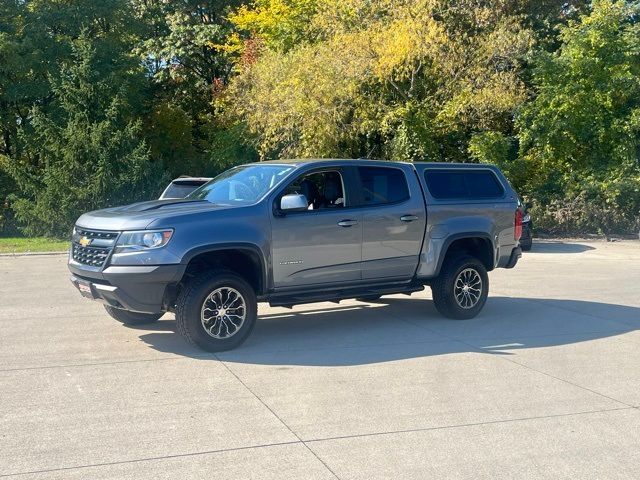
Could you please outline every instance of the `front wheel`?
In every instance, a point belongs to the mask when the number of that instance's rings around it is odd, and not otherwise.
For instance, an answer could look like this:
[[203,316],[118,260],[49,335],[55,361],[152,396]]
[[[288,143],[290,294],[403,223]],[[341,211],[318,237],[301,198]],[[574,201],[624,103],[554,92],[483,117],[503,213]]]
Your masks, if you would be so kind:
[[485,266],[475,257],[468,255],[462,255],[445,261],[439,276],[432,286],[433,300],[438,311],[446,317],[454,319],[470,319],[476,316],[482,309],[488,296],[489,282]]
[[233,272],[222,270],[205,274],[185,286],[179,294],[176,309],[176,321],[178,330],[187,342],[210,352],[218,352],[232,349],[243,343],[252,331],[257,317],[257,302],[254,290],[246,281]]
[[163,313],[154,314],[133,312],[112,307],[108,305],[104,305],[105,309],[110,316],[126,325],[141,325],[151,323],[156,321],[162,317]]

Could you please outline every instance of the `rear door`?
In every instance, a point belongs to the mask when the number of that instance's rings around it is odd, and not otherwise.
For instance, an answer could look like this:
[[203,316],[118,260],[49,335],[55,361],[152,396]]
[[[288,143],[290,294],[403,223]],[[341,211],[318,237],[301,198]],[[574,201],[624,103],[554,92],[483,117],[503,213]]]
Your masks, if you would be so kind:
[[308,196],[309,210],[301,212],[289,213],[283,216],[275,215],[272,218],[272,242],[274,287],[279,288],[306,286],[331,286],[338,283],[361,281],[362,236],[362,211],[354,206],[353,183],[353,168],[339,166],[316,169],[302,174],[284,188],[276,198],[276,204],[283,193],[301,193]]
[[418,262],[425,231],[426,213],[423,195],[412,166],[401,164],[385,165],[367,164],[357,167],[363,226],[362,271],[363,279],[409,279],[414,275]]

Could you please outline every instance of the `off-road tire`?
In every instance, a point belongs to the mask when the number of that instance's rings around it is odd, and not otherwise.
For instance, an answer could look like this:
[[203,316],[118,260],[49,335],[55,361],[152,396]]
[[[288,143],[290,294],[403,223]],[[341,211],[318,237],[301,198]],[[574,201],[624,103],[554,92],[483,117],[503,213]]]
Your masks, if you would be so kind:
[[115,319],[126,325],[141,325],[155,322],[163,316],[163,313],[157,313],[157,314],[133,312],[113,307],[108,305],[104,305],[105,309],[110,316]]
[[[488,295],[489,283],[487,272],[485,267],[480,260],[470,255],[463,254],[446,259],[438,277],[432,284],[432,294],[434,303],[437,310],[443,315],[448,318],[461,320],[474,318],[483,308]],[[474,269],[482,280],[480,296],[476,303],[470,308],[464,308],[459,305],[454,292],[455,288],[455,283],[461,273],[468,269]]]
[[[176,305],[176,318],[177,330],[188,343],[211,352],[217,352],[229,350],[237,347],[245,341],[253,330],[257,317],[257,303],[255,291],[248,282],[234,272],[226,270],[218,270],[200,275],[184,286],[179,293]],[[209,335],[202,324],[201,311],[204,303],[212,292],[220,288],[232,288],[241,294],[246,305],[246,315],[244,321],[236,333],[225,339],[215,338]]]

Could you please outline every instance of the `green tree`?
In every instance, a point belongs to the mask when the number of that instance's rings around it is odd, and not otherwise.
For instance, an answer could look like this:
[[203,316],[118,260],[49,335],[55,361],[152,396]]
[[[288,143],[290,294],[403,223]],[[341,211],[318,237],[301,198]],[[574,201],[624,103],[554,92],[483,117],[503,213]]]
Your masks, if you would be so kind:
[[[232,32],[231,25],[226,17],[230,10],[241,3],[237,0],[186,0],[178,2],[167,2],[163,0],[132,0],[144,29],[136,51],[150,74],[150,87],[152,95],[144,127],[154,158],[160,158],[171,175],[217,173],[228,163],[228,149],[220,146],[220,139],[227,136],[227,129],[235,129],[234,125],[228,123],[223,113],[217,110],[215,105],[225,89],[233,70],[228,39]],[[253,158],[250,149],[245,156],[238,156],[233,163],[237,163]]]
[[[0,2],[0,157],[13,158],[20,154],[18,135],[20,128],[29,122],[29,112],[32,104],[42,102],[48,92],[47,67],[40,52],[35,52],[32,44],[24,35],[28,23],[26,19],[27,11],[25,3],[18,0]],[[18,189],[12,178],[0,168],[0,232],[14,230],[11,221],[12,216],[7,197]]]
[[601,215],[588,214],[595,220],[590,226],[608,230],[637,228],[640,208],[640,25],[637,20],[640,13],[640,2],[600,0],[594,2],[592,12],[569,24],[561,33],[562,47],[555,53],[541,53],[536,57],[533,78],[536,97],[523,108],[518,120],[521,155],[527,164],[531,180],[527,189],[544,203],[559,199],[581,197],[602,211]]
[[126,115],[132,110],[127,100],[130,79],[113,72],[111,76],[95,52],[91,41],[83,34],[73,44],[71,60],[62,66],[60,78],[52,83],[52,94],[55,105],[46,112],[38,108],[32,109],[31,130],[22,132],[24,155],[16,161],[8,161],[4,156],[3,167],[13,176],[22,194],[15,200],[14,207],[17,217],[28,235],[67,235],[72,224],[82,211],[124,204],[142,197],[152,198],[158,191],[162,165],[150,163],[148,149],[140,136],[140,124]]

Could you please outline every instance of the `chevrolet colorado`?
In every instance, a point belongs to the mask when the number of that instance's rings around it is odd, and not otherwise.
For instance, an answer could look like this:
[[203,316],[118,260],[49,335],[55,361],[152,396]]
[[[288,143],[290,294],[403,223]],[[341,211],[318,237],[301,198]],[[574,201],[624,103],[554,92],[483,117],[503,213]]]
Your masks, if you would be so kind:
[[431,287],[437,311],[455,320],[475,317],[485,305],[489,287],[488,270],[514,267],[521,255],[522,212],[516,194],[498,168],[490,165],[392,162],[369,160],[290,160],[245,164],[224,172],[183,199],[156,200],[86,213],[76,221],[68,263],[72,281],[83,296],[103,302],[109,315],[128,325],[157,321],[166,311],[175,312],[178,330],[187,341],[209,351],[223,351],[240,345],[250,334],[256,321],[258,301],[286,307],[304,303],[352,298],[371,300],[386,294],[409,293]]

